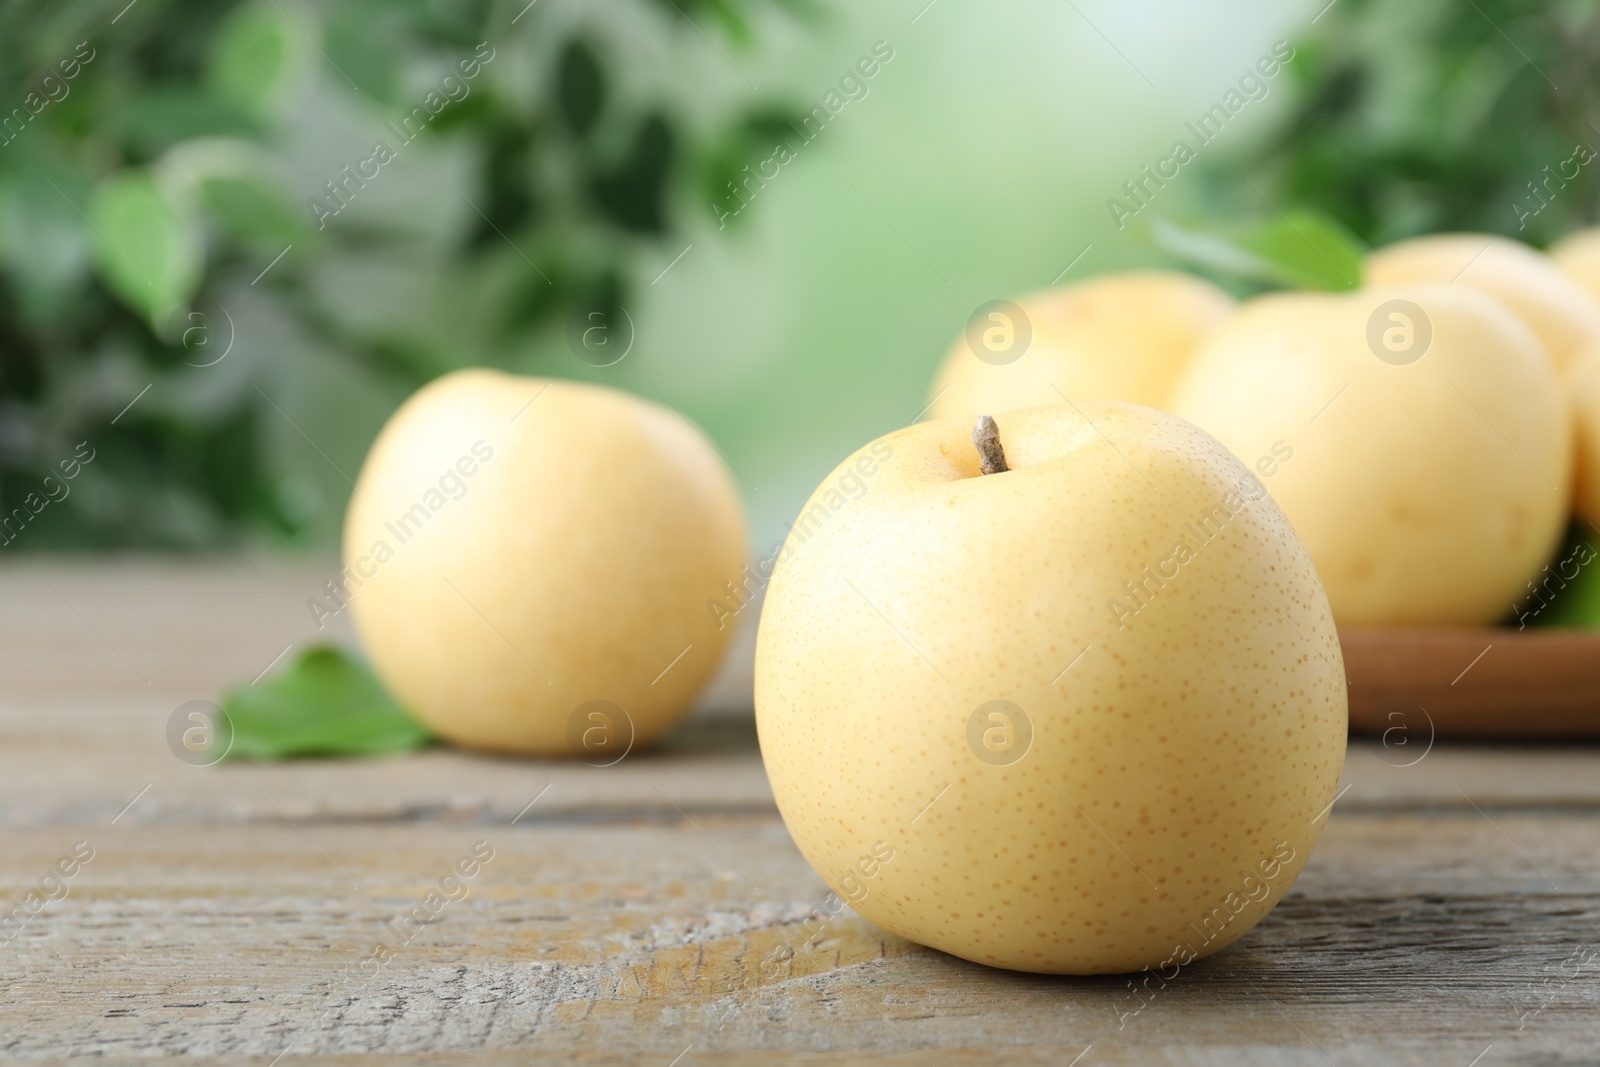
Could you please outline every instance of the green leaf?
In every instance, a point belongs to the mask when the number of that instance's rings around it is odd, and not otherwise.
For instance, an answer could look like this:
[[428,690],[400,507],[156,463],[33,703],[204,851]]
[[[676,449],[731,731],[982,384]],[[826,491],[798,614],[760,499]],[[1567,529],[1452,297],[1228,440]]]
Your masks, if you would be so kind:
[[215,138],[187,141],[174,147],[151,168],[159,188],[171,203],[197,202],[227,236],[248,244],[265,247],[274,254],[287,244],[310,237],[308,215],[292,206],[285,190],[290,181],[280,160],[255,144],[235,139]]
[[[739,0],[659,0],[660,6],[669,18],[685,20],[698,30],[704,21],[715,22],[736,43],[742,46],[750,44],[754,36],[749,20],[740,8],[746,5]],[[700,17],[703,11],[706,15],[705,20]]]
[[233,738],[229,759],[275,760],[302,756],[371,755],[415,749],[432,743],[433,736],[394,702],[365,664],[336,646],[317,646],[304,651],[289,667],[269,680],[235,688],[224,697],[223,708],[232,726]]
[[1156,246],[1189,265],[1247,278],[1262,279],[1273,274],[1272,265],[1263,258],[1249,251],[1233,240],[1199,230],[1183,228],[1159,215],[1152,219],[1147,232],[1149,238]]
[[675,156],[677,138],[674,128],[664,114],[655,111],[640,121],[628,151],[618,162],[594,175],[590,183],[590,192],[600,210],[620,227],[636,232],[660,233],[666,230],[665,192]]
[[705,6],[735,42],[741,45],[749,45],[754,37],[750,23],[738,6],[728,0],[705,0]]
[[1294,210],[1259,223],[1186,228],[1159,216],[1152,220],[1147,234],[1157,246],[1188,264],[1273,287],[1331,290],[1347,290],[1360,287],[1365,250],[1359,241],[1335,220],[1315,212]]
[[575,39],[568,42],[559,61],[557,79],[557,99],[561,115],[574,137],[581,139],[587,135],[601,111],[605,100],[605,85],[603,72],[594,50],[584,41]]
[[90,271],[91,233],[74,205],[84,203],[91,186],[89,177],[43,158],[19,153],[10,160],[10,169],[0,171],[0,262],[8,271],[7,283],[13,286],[23,309],[33,322],[43,322],[55,315],[76,315],[82,306],[84,284]]
[[207,74],[209,82],[217,94],[262,117],[271,113],[304,84],[308,61],[306,42],[289,18],[270,3],[242,5],[225,21],[213,43]]
[[302,213],[292,210],[275,188],[257,177],[230,176],[207,177],[200,184],[201,199],[207,211],[229,235],[243,242],[280,247],[303,237],[306,229]]
[[138,89],[109,116],[109,127],[126,142],[132,159],[148,160],[185,141],[213,137],[252,137],[261,133],[261,122],[249,111],[234,101],[186,85],[161,85]]
[[402,13],[388,4],[364,0],[349,0],[328,11],[323,44],[328,63],[335,69],[333,84],[342,89],[352,88],[380,104],[396,103],[399,94],[403,53],[397,21]]
[[1349,290],[1360,286],[1365,251],[1360,242],[1335,220],[1315,212],[1296,210],[1275,217],[1263,227],[1246,234],[1243,240],[1245,247],[1278,267],[1298,288]]
[[149,174],[141,171],[121,173],[103,181],[93,193],[86,213],[95,231],[94,253],[97,269],[111,291],[127,305],[142,314],[156,327],[194,295],[202,278],[203,250],[200,228],[186,208],[165,197]]

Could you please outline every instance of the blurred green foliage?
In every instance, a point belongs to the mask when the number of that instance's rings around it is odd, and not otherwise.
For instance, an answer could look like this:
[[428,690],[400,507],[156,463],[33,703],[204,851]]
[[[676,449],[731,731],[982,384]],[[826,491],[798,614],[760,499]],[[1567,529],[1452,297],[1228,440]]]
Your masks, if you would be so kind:
[[[0,513],[5,547],[203,547],[304,536],[307,508],[263,447],[266,421],[283,417],[259,386],[238,376],[225,388],[196,388],[187,377],[223,358],[233,327],[222,300],[275,264],[256,289],[302,337],[386,382],[408,389],[471,358],[554,328],[580,308],[612,312],[625,298],[633,265],[674,229],[673,189],[721,189],[749,137],[782,111],[769,101],[695,123],[671,84],[624,88],[623,57],[569,6],[511,0],[146,0],[127,6],[58,0],[40,5],[0,5]],[[414,235],[403,218],[327,219],[365,186],[348,167],[314,190],[295,177],[284,147],[287,131],[319,83],[397,134],[384,140],[396,150],[411,136],[453,143],[470,158],[471,227],[449,252],[453,274],[482,282],[490,311],[477,344],[445,345],[403,325],[373,326],[325,291],[317,267],[350,252],[405,254]],[[752,8],[775,5],[809,13],[806,0],[635,0],[627,25],[604,28],[671,47],[703,37],[730,49],[750,40]],[[54,473],[81,441],[92,441],[96,457],[67,488]],[[346,153],[364,163],[370,140]]]
[[1273,131],[1250,151],[1222,158],[1208,171],[1214,200],[1228,214],[1271,215],[1273,204],[1326,213],[1372,246],[1427,232],[1470,230],[1505,234],[1541,245],[1594,220],[1600,201],[1600,89],[1592,75],[1600,50],[1600,4],[1587,0],[1527,4],[1509,0],[1341,0],[1326,9],[1309,32],[1295,41],[1296,57],[1287,69],[1295,83],[1294,102]]

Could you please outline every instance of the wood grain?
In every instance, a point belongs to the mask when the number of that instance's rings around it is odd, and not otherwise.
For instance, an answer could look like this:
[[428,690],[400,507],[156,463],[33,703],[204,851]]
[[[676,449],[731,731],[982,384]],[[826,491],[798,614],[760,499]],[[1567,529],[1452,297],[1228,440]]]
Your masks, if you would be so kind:
[[[79,829],[96,843],[96,859],[4,955],[6,1055],[91,1054],[248,1056],[474,1052],[490,1057],[510,1042],[538,1063],[583,1049],[596,1061],[666,1062],[688,1045],[704,1055],[763,1049],[892,1056],[914,1046],[939,1062],[980,1062],[984,1050],[1003,1049],[1027,1062],[1063,1062],[1092,1042],[1103,1062],[1227,1062],[1246,1048],[1279,1062],[1454,1062],[1465,1063],[1492,1043],[1508,1054],[1491,1062],[1529,1062],[1600,1042],[1600,835],[1588,817],[1369,815],[1333,821],[1316,859],[1292,894],[1248,939],[1137,1000],[1121,978],[1049,979],[987,970],[905,943],[851,916],[835,920],[813,944],[798,924],[826,893],[771,817],[661,826],[339,827],[171,828]],[[438,877],[479,839],[496,849],[470,893],[406,942],[385,925],[423,899]],[[23,870],[43,870],[68,843],[60,832],[8,833],[7,852]],[[370,979],[360,964],[383,942],[397,951]],[[1562,964],[1593,949],[1596,962]]]
[[[1592,1063],[1600,1046],[1600,751],[1588,746],[1468,746],[1418,734],[1355,742],[1323,842],[1293,892],[1248,938],[1138,999],[1124,978],[1050,978],[991,971],[894,938],[844,910],[815,937],[802,925],[827,892],[793,847],[771,803],[748,715],[706,714],[659,749],[603,769],[433,751],[398,759],[189,768],[166,749],[161,730],[175,705],[260,670],[284,644],[318,637],[301,616],[307,570],[260,565],[190,569],[130,564],[90,569],[67,563],[0,573],[0,668],[0,898],[14,908],[80,840],[95,854],[0,952],[0,1062],[132,1064],[176,1056],[220,1064],[546,1064],[1059,1064],[1391,1064]],[[495,851],[461,896],[429,911],[428,892],[479,841]]]

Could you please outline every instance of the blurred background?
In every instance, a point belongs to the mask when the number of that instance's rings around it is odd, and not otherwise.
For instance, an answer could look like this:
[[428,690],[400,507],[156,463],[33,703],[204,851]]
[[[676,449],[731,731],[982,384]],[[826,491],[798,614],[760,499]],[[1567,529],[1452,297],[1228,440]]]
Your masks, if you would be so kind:
[[[82,441],[95,452],[64,498],[50,501],[4,551],[294,552],[332,559],[351,480],[383,419],[426,379],[468,364],[605,382],[678,407],[705,428],[741,474],[757,552],[772,548],[812,487],[854,447],[918,417],[935,364],[979,303],[1116,268],[1174,262],[1150,236],[1154,220],[1272,219],[1280,206],[1321,212],[1369,245],[1435,229],[1483,229],[1543,244],[1596,216],[1595,168],[1572,163],[1579,146],[1600,145],[1591,72],[1600,51],[1600,12],[1593,3],[1410,2],[1217,0],[1205,4],[794,0],[133,0],[50,0],[0,7],[0,507],[8,514]],[[1276,51],[1294,57],[1277,76],[1256,79],[1224,128],[1131,219],[1111,203],[1201,117]],[[1558,197],[1534,197],[1534,182],[1576,168]]]

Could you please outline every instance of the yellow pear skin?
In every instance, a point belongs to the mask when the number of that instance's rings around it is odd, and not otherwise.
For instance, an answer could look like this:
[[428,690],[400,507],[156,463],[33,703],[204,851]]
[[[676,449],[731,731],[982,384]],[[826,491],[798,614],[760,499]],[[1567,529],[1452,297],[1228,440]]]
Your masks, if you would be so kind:
[[573,716],[591,701],[608,701],[622,712],[607,711],[597,750],[647,744],[681,718],[718,663],[733,629],[706,606],[737,578],[746,560],[746,527],[737,490],[722,461],[696,428],[672,411],[608,387],[467,369],[436,380],[408,399],[384,427],[364,463],[344,526],[344,563],[359,583],[349,597],[354,623],[377,674],[403,705],[443,738],[466,747],[536,755],[586,754],[572,742],[592,726],[586,714],[574,732]]
[[[928,418],[972,419],[984,413],[1089,399],[1113,400],[1164,408],[1175,381],[1201,338],[1230,314],[1235,302],[1225,292],[1202,280],[1178,272],[1152,271],[1111,274],[1017,298],[1026,324],[999,308],[951,347],[933,383]],[[1003,346],[1021,343],[1019,333],[1025,330],[1029,338],[1025,350],[1013,359]],[[1002,350],[991,353],[985,344],[993,344]]]
[[[1549,558],[1565,527],[1573,454],[1572,419],[1558,374],[1529,328],[1494,298],[1465,284],[1365,288],[1349,294],[1277,294],[1250,301],[1202,346],[1174,398],[1173,412],[1207,429],[1242,458],[1262,455],[1277,441],[1287,441],[1295,456],[1267,484],[1306,544],[1340,625],[1483,624],[1505,617],[1525,594],[1525,584]],[[1384,339],[1399,336],[1426,348],[1386,353]]]
[[1548,254],[1550,259],[1561,272],[1576,283],[1596,301],[1600,304],[1600,227],[1590,227],[1570,234],[1550,247]]
[[900,936],[988,966],[1044,973],[1089,974],[1180,966],[1243,937],[1287,892],[1319,838],[1342,769],[1347,725],[1346,681],[1332,617],[1308,555],[1257,477],[1204,432],[1149,407],[1088,401],[996,414],[993,437],[1007,469],[982,475],[971,422],[937,419],[888,434],[843,462],[811,499],[809,513],[847,473],[871,467],[867,492],[790,536],[779,558],[761,618],[756,661],[756,712],[762,752],[781,815],[802,853],[835,893],[867,919]]
[[1592,535],[1600,526],[1600,342],[1577,355],[1566,376],[1566,382],[1573,409],[1576,446],[1573,505],[1576,516],[1591,528],[1585,532]]
[[[1600,526],[1600,340],[1580,351],[1568,369],[1567,379],[1574,410],[1578,448],[1574,509],[1579,517],[1592,526]],[[1600,227],[1592,227],[1569,235],[1550,249],[1550,257],[1557,267],[1600,303]]]
[[1600,337],[1600,304],[1539,251],[1512,239],[1489,234],[1461,233],[1426,236],[1398,242],[1370,253],[1366,265],[1366,283],[1372,286],[1423,283],[1474,287],[1492,295],[1526,323],[1561,370],[1567,368],[1580,350]]

